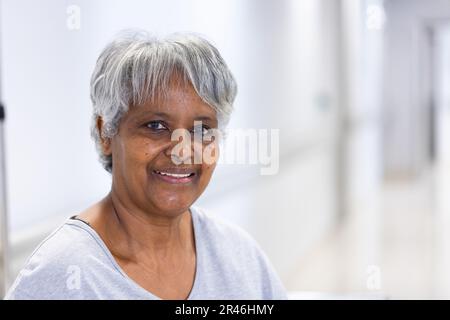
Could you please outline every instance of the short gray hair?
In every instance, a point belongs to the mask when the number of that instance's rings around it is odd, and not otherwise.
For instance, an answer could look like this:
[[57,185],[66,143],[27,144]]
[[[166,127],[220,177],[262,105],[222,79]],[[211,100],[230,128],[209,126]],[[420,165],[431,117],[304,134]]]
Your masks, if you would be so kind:
[[[101,163],[108,172],[112,172],[112,156],[105,155],[102,150],[101,137],[112,138],[117,132],[121,118],[127,112],[130,105],[137,105],[160,96],[164,96],[168,89],[171,77],[176,73],[192,85],[199,97],[214,109],[218,118],[219,128],[224,128],[229,121],[237,91],[237,86],[233,76],[217,49],[209,42],[196,34],[176,33],[162,39],[151,36],[148,32],[139,30],[128,30],[122,32],[104,48],[99,57],[92,75],[90,89],[90,94],[93,106],[93,114],[91,128],[91,135],[95,142]],[[103,122],[101,134],[97,127],[97,121],[100,116]]]

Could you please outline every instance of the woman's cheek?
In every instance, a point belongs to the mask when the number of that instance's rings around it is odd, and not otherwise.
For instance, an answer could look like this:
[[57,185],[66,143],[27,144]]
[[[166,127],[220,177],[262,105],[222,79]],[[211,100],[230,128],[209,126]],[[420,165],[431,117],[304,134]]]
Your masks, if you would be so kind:
[[213,166],[217,163],[219,156],[219,148],[216,142],[212,142],[204,147],[203,152],[203,164],[205,164],[209,166]]
[[208,180],[205,182],[207,182],[210,180],[214,170],[216,166],[216,165],[215,161],[214,163],[210,164],[203,163],[202,168],[203,175],[204,180]]

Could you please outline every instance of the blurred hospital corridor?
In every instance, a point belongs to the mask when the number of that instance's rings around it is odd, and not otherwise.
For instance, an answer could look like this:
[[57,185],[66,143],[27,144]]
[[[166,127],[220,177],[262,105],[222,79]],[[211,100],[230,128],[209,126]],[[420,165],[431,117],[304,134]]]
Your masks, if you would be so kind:
[[[447,270],[449,245],[448,240],[444,239],[450,225],[443,223],[434,210],[435,185],[430,173],[413,181],[390,181],[384,183],[381,194],[382,202],[380,214],[375,223],[368,226],[365,221],[360,221],[356,218],[346,220],[315,246],[301,261],[297,276],[293,276],[293,287],[301,287],[305,292],[298,297],[351,298],[360,298],[421,299],[425,297],[435,299],[448,298],[448,274]],[[369,265],[365,259],[368,254],[374,257]]]
[[[254,238],[267,255],[292,299],[450,299],[450,107],[450,0],[183,0],[155,1],[89,0],[60,1],[0,0],[0,99],[5,108],[5,119],[0,125],[0,293],[4,294],[35,247],[69,216],[76,214],[107,193],[111,183],[111,176],[101,168],[89,131],[92,107],[89,97],[89,79],[100,49],[119,30],[138,27],[160,35],[189,30],[204,35],[217,46],[236,78],[238,92],[228,129],[243,135],[245,148],[255,141],[261,149],[252,163],[251,150],[242,156],[245,163],[219,163],[206,190],[195,203],[213,215],[243,228]],[[230,134],[221,147],[221,158],[234,153],[234,136]]]

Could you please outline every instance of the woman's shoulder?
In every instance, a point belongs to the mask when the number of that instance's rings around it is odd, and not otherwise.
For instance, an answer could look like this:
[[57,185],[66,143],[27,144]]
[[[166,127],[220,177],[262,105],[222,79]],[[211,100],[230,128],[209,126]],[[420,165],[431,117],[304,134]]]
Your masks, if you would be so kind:
[[240,286],[245,281],[249,282],[253,288],[259,288],[262,297],[266,299],[286,299],[286,292],[271,262],[256,240],[245,230],[239,226],[207,213],[205,210],[195,207],[193,211],[197,223],[196,225],[200,230],[199,239],[203,248],[208,252],[208,257],[204,257],[215,269],[220,270],[220,278],[227,278],[227,283],[233,283],[238,279],[243,282],[240,284],[236,282],[236,286]]
[[63,224],[58,227],[40,243],[28,259],[27,265],[37,260],[50,264],[55,263],[59,265],[64,262],[81,262],[92,253],[97,253],[102,250],[94,231],[84,222],[69,217]]
[[202,232],[201,236],[214,239],[221,241],[225,240],[230,243],[239,243],[251,247],[257,246],[257,244],[253,237],[245,230],[240,226],[224,219],[200,207],[195,206],[191,208],[196,220],[196,226],[201,230],[196,230]]
[[35,297],[44,297],[61,296],[61,291],[68,292],[68,287],[72,284],[76,286],[77,281],[73,282],[81,272],[89,272],[92,268],[92,263],[100,264],[104,264],[108,259],[97,239],[90,231],[88,226],[83,226],[83,222],[67,218],[66,222],[57,228],[39,244],[30,256],[16,278],[7,295],[6,298],[26,299]]
[[242,227],[210,213],[204,209],[195,206],[193,212],[194,212],[197,220],[197,227],[201,230],[197,230],[199,234],[198,236],[203,243],[212,250],[220,251],[224,256],[230,254],[237,259],[252,260],[252,262],[262,265],[268,264],[268,259],[265,253],[262,249],[257,241]]

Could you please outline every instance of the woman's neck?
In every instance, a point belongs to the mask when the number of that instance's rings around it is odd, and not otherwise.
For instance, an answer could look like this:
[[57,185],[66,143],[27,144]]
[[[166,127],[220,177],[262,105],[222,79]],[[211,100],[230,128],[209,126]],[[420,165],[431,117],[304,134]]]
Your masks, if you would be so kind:
[[194,231],[192,225],[192,218],[189,210],[176,216],[165,216],[162,214],[144,212],[135,207],[128,205],[112,191],[112,192],[99,203],[95,215],[87,216],[80,215],[80,218],[86,219],[99,234],[113,254],[121,259],[131,261],[144,260],[142,259],[158,262],[155,260],[166,261],[174,261],[179,260],[180,255],[184,256],[188,255],[195,254],[195,248]]
[[191,216],[189,210],[175,216],[168,216],[163,214],[144,212],[139,209],[132,206],[128,206],[112,192],[109,196],[110,202],[112,208],[111,223],[110,227],[112,232],[123,235],[126,242],[132,246],[141,248],[154,253],[160,253],[161,251],[177,249],[186,249],[191,241],[189,241],[193,235],[192,230]]

